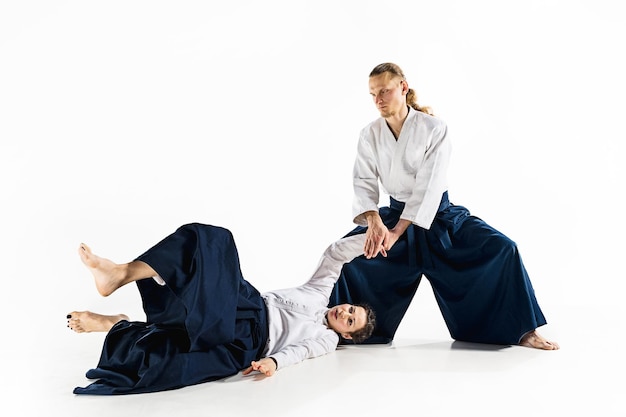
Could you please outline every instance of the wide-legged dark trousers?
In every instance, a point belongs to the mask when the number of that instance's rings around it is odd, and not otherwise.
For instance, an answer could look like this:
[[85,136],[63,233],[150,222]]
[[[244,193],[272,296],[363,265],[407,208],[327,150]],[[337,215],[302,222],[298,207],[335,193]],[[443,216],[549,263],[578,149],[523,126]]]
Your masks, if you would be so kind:
[[[388,343],[392,341],[418,287],[422,276],[429,280],[439,307],[452,338],[461,341],[495,344],[517,344],[525,333],[545,324],[546,320],[539,306],[530,280],[515,242],[479,218],[472,215],[465,207],[451,204],[445,192],[436,217],[429,231],[413,224],[387,254],[386,258],[381,255],[369,260],[362,256],[345,265],[331,295],[330,304],[353,303],[369,303],[377,314],[377,328],[366,343]],[[404,203],[391,199],[390,206],[380,208],[381,217],[388,227],[393,227],[399,219]],[[366,227],[357,227],[346,236],[366,232]]]
[[215,226],[194,223],[182,226],[136,259],[150,265],[167,284],[163,287],[150,278],[137,281],[147,321],[120,321],[107,334],[97,367],[87,372],[87,378],[96,380],[87,386],[75,388],[73,393],[107,395],[151,392],[173,389],[230,376],[249,366],[250,362],[259,358],[267,342],[267,321],[265,305],[258,291],[244,279],[241,273],[237,249],[230,230]]

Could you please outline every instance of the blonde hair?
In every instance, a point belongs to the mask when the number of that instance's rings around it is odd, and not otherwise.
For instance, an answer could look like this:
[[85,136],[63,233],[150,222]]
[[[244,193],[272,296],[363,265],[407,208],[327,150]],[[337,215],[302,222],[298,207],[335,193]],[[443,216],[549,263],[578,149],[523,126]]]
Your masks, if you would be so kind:
[[[397,77],[402,80],[406,81],[406,79],[403,72],[399,66],[393,63],[383,63],[376,66],[370,73],[369,77],[377,76],[383,74],[389,74],[390,77]],[[409,88],[406,97],[407,104],[417,111],[419,111],[430,115],[434,115],[431,108],[426,106],[420,106],[417,102],[417,94],[413,89]]]

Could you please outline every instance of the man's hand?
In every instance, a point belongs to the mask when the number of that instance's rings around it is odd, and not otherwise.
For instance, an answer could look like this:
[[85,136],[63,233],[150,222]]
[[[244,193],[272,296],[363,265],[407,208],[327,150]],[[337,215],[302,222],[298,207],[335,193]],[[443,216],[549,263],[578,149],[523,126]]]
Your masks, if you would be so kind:
[[385,242],[384,247],[385,250],[389,251],[411,224],[410,220],[400,219],[396,225],[391,229],[389,231],[388,236]]
[[275,361],[269,358],[263,358],[258,361],[252,361],[251,366],[247,368],[243,371],[243,375],[248,375],[253,371],[257,371],[267,376],[271,376],[275,373],[277,368]]
[[383,222],[378,212],[371,211],[366,213],[366,217],[368,224],[368,228],[366,232],[366,239],[364,245],[364,254],[367,259],[375,258],[381,252],[383,256],[387,256],[385,246],[389,237],[389,231]]
[[368,260],[375,257],[380,253],[386,258],[388,252],[411,224],[409,220],[400,219],[392,229],[388,229],[384,224],[378,212],[371,211],[366,213],[366,217],[368,222],[368,228],[366,232],[366,238],[364,246],[364,254]]

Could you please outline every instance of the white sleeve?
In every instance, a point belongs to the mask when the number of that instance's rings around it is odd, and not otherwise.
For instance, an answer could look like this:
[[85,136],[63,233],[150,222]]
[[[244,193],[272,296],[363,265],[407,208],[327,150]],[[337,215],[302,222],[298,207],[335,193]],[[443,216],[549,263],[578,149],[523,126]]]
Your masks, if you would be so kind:
[[279,351],[270,355],[276,360],[279,369],[293,365],[307,359],[318,357],[329,353],[337,349],[339,341],[339,337],[334,331],[330,330],[318,338],[307,339],[297,344],[288,345]]
[[363,133],[362,133],[357,146],[357,154],[353,168],[353,200],[352,211],[354,224],[355,223],[366,227],[367,223],[363,214],[368,211],[378,211],[378,205],[380,197],[379,184],[378,180],[379,176],[376,163],[375,154],[369,141],[365,140]]
[[344,264],[351,261],[364,253],[365,234],[360,234],[341,239],[331,244],[324,252],[315,271],[309,280],[304,286],[316,290],[323,294],[326,298],[330,297],[334,285],[338,279]]

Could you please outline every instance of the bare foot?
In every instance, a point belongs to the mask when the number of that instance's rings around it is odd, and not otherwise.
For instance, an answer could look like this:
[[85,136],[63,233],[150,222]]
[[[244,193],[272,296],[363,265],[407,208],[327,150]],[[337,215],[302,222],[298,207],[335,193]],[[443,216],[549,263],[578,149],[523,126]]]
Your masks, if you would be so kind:
[[67,314],[68,323],[68,327],[72,330],[78,333],[89,332],[107,332],[118,322],[122,320],[130,320],[125,314],[111,315],[103,315],[87,311],[79,312],[75,311]]
[[536,332],[536,329],[525,334],[520,341],[519,345],[522,346],[546,350],[557,350],[561,347],[557,343],[549,341],[544,338]]
[[96,288],[101,295],[106,297],[123,285],[124,272],[121,266],[107,259],[98,256],[92,253],[90,248],[82,242],[77,250],[82,261],[91,271],[95,279]]

